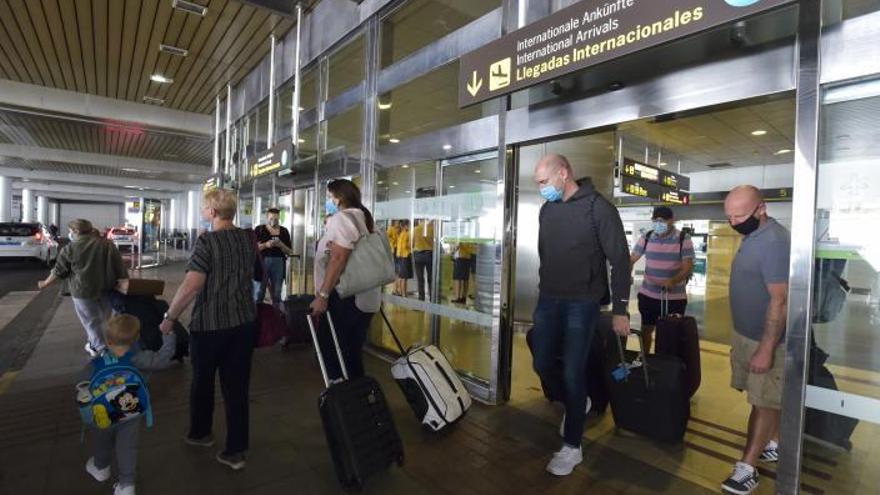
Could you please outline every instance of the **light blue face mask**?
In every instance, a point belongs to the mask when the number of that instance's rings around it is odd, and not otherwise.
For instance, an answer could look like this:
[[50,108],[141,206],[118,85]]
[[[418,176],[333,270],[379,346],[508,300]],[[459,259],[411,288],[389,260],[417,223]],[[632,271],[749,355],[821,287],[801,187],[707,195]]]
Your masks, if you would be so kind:
[[207,231],[205,232],[210,232],[212,229],[212,223],[210,220],[206,220],[202,219],[200,222],[200,230]]
[[552,185],[549,184],[540,188],[540,193],[542,197],[546,200],[550,202],[556,202],[562,199],[563,196],[563,192]]
[[667,223],[663,221],[653,221],[653,228],[654,232],[658,235],[663,235],[668,232],[669,228]]
[[325,201],[325,209],[327,216],[331,216],[335,214],[339,211],[337,206],[332,199],[328,198]]

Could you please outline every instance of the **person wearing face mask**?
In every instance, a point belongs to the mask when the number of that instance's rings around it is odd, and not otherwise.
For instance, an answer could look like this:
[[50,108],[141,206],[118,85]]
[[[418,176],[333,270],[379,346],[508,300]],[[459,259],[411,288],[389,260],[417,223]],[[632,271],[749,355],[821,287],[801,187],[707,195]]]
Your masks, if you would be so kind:
[[767,206],[757,188],[748,185],[735,188],[727,195],[724,205],[725,213],[733,229],[744,237],[733,261],[729,284],[730,304],[734,327],[731,351],[732,387],[747,394],[747,401],[751,406],[747,442],[740,461],[735,464],[732,474],[721,486],[726,493],[749,494],[755,490],[759,481],[757,462],[776,462],[784,369],[785,349],[784,343],[786,322],[790,248],[790,232],[767,214]]
[[667,297],[669,314],[685,314],[687,303],[686,284],[692,273],[695,255],[693,245],[689,236],[675,228],[674,216],[671,209],[665,206],[655,207],[652,216],[652,230],[643,235],[636,244],[630,257],[632,267],[644,255],[646,259],[644,280],[638,294],[638,305],[641,316],[643,339],[646,351],[650,351],[656,322],[661,315],[661,298]]
[[103,334],[103,324],[109,318],[111,310],[106,292],[116,287],[118,280],[129,278],[120,253],[114,243],[101,236],[87,219],[75,219],[68,224],[70,243],[64,246],[58,255],[55,266],[48,277],[37,284],[40,289],[48,287],[60,280],[65,280],[73,301],[75,311],[86,332],[87,340],[84,347],[87,353],[93,357],[100,355],[106,347]]
[[[561,390],[561,396],[554,399],[564,403],[565,411],[562,423],[563,445],[546,466],[547,471],[558,476],[569,475],[583,459],[581,443],[589,406],[586,375],[589,352],[603,300],[609,298],[612,305],[614,331],[621,336],[630,334],[628,307],[630,287],[629,249],[621,220],[616,208],[597,191],[589,179],[575,181],[570,164],[563,155],[551,154],[542,158],[535,169],[534,178],[545,202],[540,209],[538,250],[540,262],[539,273],[539,297],[533,318],[532,342],[533,366],[546,389]],[[559,355],[562,359],[564,384],[556,384],[555,372]],[[607,267],[610,262],[611,268],[610,298]]]
[[255,282],[255,301],[259,303],[264,301],[267,281],[271,288],[271,296],[273,305],[280,309],[282,298],[282,287],[285,277],[285,257],[293,254],[291,237],[288,230],[279,224],[280,211],[276,208],[269,208],[266,215],[266,223],[256,227],[255,233],[263,259],[263,268],[267,275],[259,282]]
[[[364,376],[362,351],[373,316],[379,309],[381,301],[381,286],[342,299],[335,289],[349,261],[355,245],[362,236],[374,232],[376,228],[372,214],[362,203],[360,189],[348,179],[338,179],[327,184],[327,197],[325,203],[327,218],[323,235],[319,241],[314,266],[314,277],[316,296],[311,306],[313,316],[318,317],[329,311],[333,319],[339,344],[349,377],[354,378]],[[342,379],[342,371],[335,353],[327,317],[320,317],[317,338],[326,364],[328,377],[332,380]]]

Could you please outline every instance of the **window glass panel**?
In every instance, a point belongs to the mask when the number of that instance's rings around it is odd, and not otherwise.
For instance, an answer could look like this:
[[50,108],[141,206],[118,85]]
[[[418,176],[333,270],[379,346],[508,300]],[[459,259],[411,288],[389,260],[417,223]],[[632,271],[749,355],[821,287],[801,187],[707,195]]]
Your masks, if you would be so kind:
[[481,17],[487,13],[501,6],[500,0],[447,0],[443,1],[433,0],[413,0],[407,2],[399,9],[383,20],[381,27],[381,67],[384,68],[402,59],[421,48]]
[[457,89],[458,63],[446,65],[379,96],[379,123],[377,127],[379,145],[387,144],[390,139],[401,140],[435,130],[497,114],[499,106],[498,99],[459,110]]
[[880,9],[880,0],[825,0],[823,3],[823,24],[826,26],[845,20],[876,12]]
[[256,109],[256,133],[255,140],[256,152],[267,150],[268,118],[268,100],[267,100]]
[[358,173],[363,139],[363,105],[357,105],[342,113],[331,118],[324,122],[326,133],[326,145],[322,152],[321,169],[320,173],[321,177],[338,177],[346,175],[353,175]]
[[329,56],[329,73],[327,101],[364,80],[365,76],[365,46],[364,35],[356,38]]
[[303,112],[313,109],[317,106],[318,97],[317,72],[314,68],[302,72],[302,80],[300,102],[300,111]]
[[277,97],[275,114],[276,118],[275,131],[275,142],[291,137],[292,133],[292,129],[293,115],[292,111],[294,87],[292,83],[279,92]]

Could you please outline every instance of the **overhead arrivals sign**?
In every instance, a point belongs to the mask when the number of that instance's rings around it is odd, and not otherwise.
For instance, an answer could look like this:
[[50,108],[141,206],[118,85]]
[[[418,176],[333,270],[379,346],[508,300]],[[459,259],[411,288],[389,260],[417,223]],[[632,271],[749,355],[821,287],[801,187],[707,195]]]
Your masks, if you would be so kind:
[[277,143],[273,147],[266,151],[259,153],[248,161],[248,165],[250,169],[252,179],[291,168],[293,157],[293,145],[291,139],[286,139]]
[[632,160],[625,157],[621,171],[621,191],[628,194],[675,204],[689,204],[690,196],[688,192],[690,185],[688,177]]
[[795,0],[584,0],[501,38],[461,57],[459,77],[459,106],[464,107],[515,91],[634,52],[655,46],[793,2]]

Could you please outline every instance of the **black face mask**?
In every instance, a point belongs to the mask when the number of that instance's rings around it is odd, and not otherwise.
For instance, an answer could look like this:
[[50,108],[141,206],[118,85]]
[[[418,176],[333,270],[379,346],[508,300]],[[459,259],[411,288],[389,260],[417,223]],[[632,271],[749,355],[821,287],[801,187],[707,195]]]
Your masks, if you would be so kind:
[[731,224],[732,228],[742,235],[746,236],[757,230],[760,225],[760,219],[754,216],[760,206],[759,204],[748,218],[744,221],[740,223],[735,225]]

